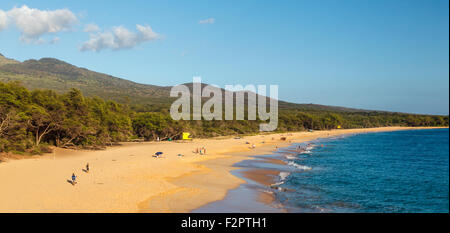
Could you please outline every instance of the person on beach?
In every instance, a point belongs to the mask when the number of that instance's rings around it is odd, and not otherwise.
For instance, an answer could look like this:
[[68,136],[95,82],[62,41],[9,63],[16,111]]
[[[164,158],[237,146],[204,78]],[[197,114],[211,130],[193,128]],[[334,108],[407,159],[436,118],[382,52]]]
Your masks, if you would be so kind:
[[87,163],[86,166],[86,173],[88,173],[90,169],[89,167],[89,163]]
[[72,179],[72,184],[75,185],[76,183],[76,176],[73,172],[71,179]]

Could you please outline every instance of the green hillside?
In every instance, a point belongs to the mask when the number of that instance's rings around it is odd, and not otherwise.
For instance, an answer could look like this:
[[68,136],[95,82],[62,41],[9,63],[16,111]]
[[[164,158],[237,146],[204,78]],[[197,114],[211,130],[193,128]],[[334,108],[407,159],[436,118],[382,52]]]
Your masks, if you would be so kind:
[[123,79],[77,67],[62,61],[51,58],[43,58],[39,60],[29,60],[22,62],[12,60],[0,55],[0,81],[4,82],[19,81],[26,87],[30,89],[49,89],[57,91],[59,93],[64,93],[73,88],[79,89],[87,96],[97,96],[101,98],[123,102],[131,100],[137,103],[144,101],[150,101],[153,103],[167,103],[167,99],[170,89],[169,87],[162,87],[150,85],[139,84]]

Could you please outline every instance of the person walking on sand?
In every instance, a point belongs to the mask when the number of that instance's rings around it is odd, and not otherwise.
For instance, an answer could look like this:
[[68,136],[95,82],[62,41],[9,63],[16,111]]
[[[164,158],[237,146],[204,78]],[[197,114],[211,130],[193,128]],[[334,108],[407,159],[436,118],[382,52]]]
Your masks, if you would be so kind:
[[87,174],[90,170],[89,163],[87,163],[86,166],[86,172]]
[[73,172],[71,179],[72,179],[72,184],[75,185],[76,183],[76,176]]

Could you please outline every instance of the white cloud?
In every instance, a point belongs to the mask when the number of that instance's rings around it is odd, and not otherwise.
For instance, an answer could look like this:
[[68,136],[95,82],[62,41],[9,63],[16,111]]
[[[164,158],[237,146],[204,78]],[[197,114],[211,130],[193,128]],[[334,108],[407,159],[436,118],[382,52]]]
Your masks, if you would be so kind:
[[158,39],[160,38],[160,35],[154,32],[150,26],[136,25],[137,32],[133,32],[122,26],[114,27],[112,31],[99,32],[90,34],[90,39],[81,46],[80,51],[94,51],[98,52],[102,50],[109,49],[113,50],[128,49],[132,48],[142,43]]
[[0,11],[0,29],[13,24],[21,33],[21,40],[28,43],[34,43],[42,41],[41,36],[50,33],[56,33],[61,31],[70,30],[78,21],[77,17],[68,9],[46,10],[32,9],[25,5],[19,8],[15,7],[8,11],[1,13]]
[[39,45],[47,43],[45,42],[47,41],[41,38],[40,38],[30,41],[27,42],[32,43]]
[[60,38],[59,37],[55,37],[49,42],[51,44],[55,44],[59,42],[60,40]]
[[95,32],[100,30],[101,29],[97,26],[99,25],[94,24],[90,23],[92,24],[87,24],[84,29],[85,32]]
[[197,23],[202,24],[214,24],[215,20],[214,18],[207,18],[209,19],[201,20]]
[[5,12],[1,10],[0,11],[0,31],[1,31],[7,27],[7,16],[6,12]]

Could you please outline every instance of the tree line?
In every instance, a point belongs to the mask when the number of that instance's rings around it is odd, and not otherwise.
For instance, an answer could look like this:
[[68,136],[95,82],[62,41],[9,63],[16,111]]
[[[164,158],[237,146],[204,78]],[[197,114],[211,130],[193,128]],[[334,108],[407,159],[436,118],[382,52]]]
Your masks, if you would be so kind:
[[[140,138],[145,140],[166,139],[170,138],[175,139],[179,138],[184,131],[190,132],[194,137],[207,137],[225,135],[250,134],[258,132],[261,121],[174,121],[170,116],[167,109],[148,109],[143,105],[130,106],[111,101],[106,101],[97,97],[87,98],[78,89],[72,89],[63,95],[50,90],[28,90],[18,83],[0,83],[0,152],[6,152],[36,154],[50,152],[49,146],[66,147],[99,148],[116,143]],[[448,116],[437,116],[382,112],[342,112],[320,111],[303,111],[295,109],[280,109],[278,131],[283,132],[287,131],[316,130],[342,128],[361,128],[387,126],[449,126]]]
[[133,134],[129,108],[111,101],[107,101],[97,98],[85,98],[79,90],[73,89],[67,93],[62,95],[50,90],[39,90],[29,91],[17,83],[0,83],[0,152],[26,152],[37,154],[48,151],[48,145],[63,147],[68,145],[87,146],[98,146],[110,144],[114,142],[127,140]]

